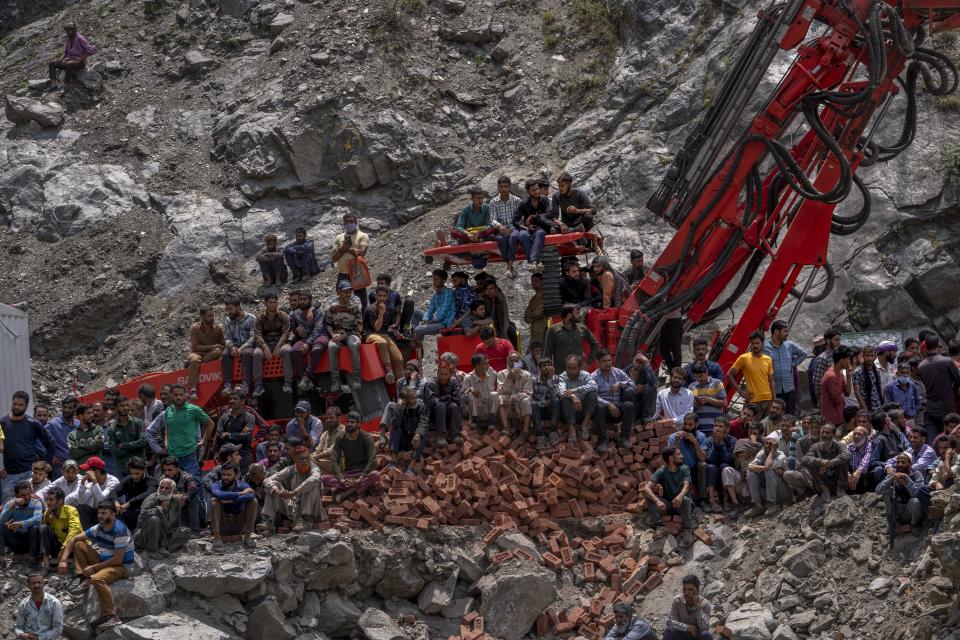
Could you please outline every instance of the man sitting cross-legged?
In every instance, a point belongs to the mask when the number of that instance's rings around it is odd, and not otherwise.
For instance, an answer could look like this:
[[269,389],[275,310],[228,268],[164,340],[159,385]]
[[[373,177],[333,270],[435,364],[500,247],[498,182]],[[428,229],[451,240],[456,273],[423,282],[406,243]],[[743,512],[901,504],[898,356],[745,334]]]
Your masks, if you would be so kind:
[[461,430],[461,413],[462,393],[460,383],[457,378],[453,375],[451,367],[445,363],[441,363],[438,368],[436,378],[425,383],[423,389],[424,402],[429,414],[431,427],[437,434],[437,445],[442,447],[448,445],[448,438],[456,444],[462,444],[463,440],[460,434]]
[[379,474],[376,470],[376,445],[372,436],[360,429],[361,415],[356,412],[350,412],[347,416],[343,433],[335,438],[331,454],[333,474],[323,476],[323,484],[334,489],[334,498],[339,501],[352,494],[362,495],[367,489],[375,485],[379,480]]
[[406,473],[414,474],[413,463],[420,459],[426,438],[429,432],[428,412],[423,402],[418,399],[415,391],[411,387],[406,387],[399,393],[399,402],[388,402],[382,416],[380,426],[381,441],[388,443],[391,452],[395,458],[391,466],[396,466],[396,456],[400,453],[412,451],[412,460],[406,469]]
[[137,529],[134,533],[135,546],[145,552],[164,555],[182,548],[189,538],[190,532],[188,528],[181,526],[182,511],[177,492],[176,482],[172,478],[164,477],[160,481],[155,492],[151,493],[143,502]]
[[275,533],[278,525],[284,521],[292,522],[292,532],[299,532],[311,528],[313,524],[326,518],[322,502],[323,485],[319,469],[311,463],[309,450],[305,447],[299,446],[293,450],[293,464],[268,477],[265,482],[265,501],[262,512],[264,528],[267,533]]
[[648,510],[653,522],[653,526],[658,528],[663,526],[661,514],[680,515],[682,519],[683,543],[688,546],[692,541],[692,516],[693,502],[689,495],[691,487],[691,477],[689,467],[683,463],[683,456],[679,448],[672,446],[667,446],[660,452],[665,464],[656,470],[650,480],[644,487],[643,492],[647,499]]

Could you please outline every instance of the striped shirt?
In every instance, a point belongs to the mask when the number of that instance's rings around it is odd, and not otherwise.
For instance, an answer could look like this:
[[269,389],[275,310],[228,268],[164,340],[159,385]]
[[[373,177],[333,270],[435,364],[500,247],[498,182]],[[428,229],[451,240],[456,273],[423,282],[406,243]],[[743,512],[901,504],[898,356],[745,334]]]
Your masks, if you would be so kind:
[[126,525],[121,520],[116,520],[112,529],[106,530],[99,524],[95,525],[84,532],[87,538],[94,543],[98,551],[101,562],[109,560],[117,550],[123,549],[123,564],[125,568],[131,568],[134,563],[134,544],[132,535]]
[[715,400],[726,401],[726,393],[723,383],[717,378],[710,377],[702,387],[699,382],[695,381],[689,385],[688,389],[693,394],[695,411],[698,416],[698,429],[707,434],[712,433],[716,417],[722,415],[723,411],[722,407],[718,407],[707,404],[696,406],[696,397],[703,397]]
[[488,204],[493,221],[498,224],[510,228],[514,228],[514,216],[521,203],[521,199],[513,194],[509,194],[508,199],[505,203],[498,194],[498,195],[490,200]]

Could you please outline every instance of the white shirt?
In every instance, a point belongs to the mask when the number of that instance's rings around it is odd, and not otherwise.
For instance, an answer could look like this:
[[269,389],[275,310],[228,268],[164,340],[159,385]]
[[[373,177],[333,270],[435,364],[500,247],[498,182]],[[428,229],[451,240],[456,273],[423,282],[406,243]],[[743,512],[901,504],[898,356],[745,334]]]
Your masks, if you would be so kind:
[[673,393],[669,386],[658,391],[656,405],[656,415],[673,420],[676,426],[683,426],[683,416],[694,411],[694,397],[691,391],[685,387],[681,387],[677,393]]
[[[119,480],[114,476],[107,474],[106,479],[103,485],[89,482],[85,483],[79,482],[79,487],[77,493],[78,506],[84,505],[96,508],[101,501],[113,499],[117,488],[119,484]],[[78,476],[78,480],[83,476]]]
[[[770,469],[782,469],[786,470],[788,467],[788,463],[786,455],[778,449],[773,463]],[[762,449],[757,454],[751,463],[754,465],[765,465],[768,453]]]
[[37,497],[45,504],[45,498],[50,489],[55,486],[60,488],[63,492],[65,496],[65,505],[78,506],[78,497],[77,493],[80,485],[80,479],[82,476],[78,475],[72,484],[67,481],[65,476],[62,476],[36,493]]

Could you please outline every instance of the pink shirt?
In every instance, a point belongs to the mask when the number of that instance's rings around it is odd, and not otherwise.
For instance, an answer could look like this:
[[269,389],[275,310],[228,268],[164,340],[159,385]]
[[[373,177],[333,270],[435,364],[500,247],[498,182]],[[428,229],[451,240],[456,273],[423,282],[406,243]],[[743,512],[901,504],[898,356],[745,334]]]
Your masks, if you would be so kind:
[[68,58],[81,58],[86,57],[95,53],[96,49],[82,34],[78,33],[72,40],[67,38],[65,42],[64,55]]

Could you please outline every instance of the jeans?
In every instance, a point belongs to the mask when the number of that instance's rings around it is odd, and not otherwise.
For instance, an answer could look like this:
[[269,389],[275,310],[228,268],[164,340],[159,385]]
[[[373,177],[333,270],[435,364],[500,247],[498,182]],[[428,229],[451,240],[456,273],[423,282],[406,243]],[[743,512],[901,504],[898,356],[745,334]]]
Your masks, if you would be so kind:
[[3,531],[2,540],[0,540],[0,554],[6,549],[15,554],[23,554],[28,553],[35,558],[39,556],[39,528],[35,525],[28,528],[22,528],[17,531],[13,531],[4,527]]
[[432,411],[431,417],[433,421],[434,427],[437,433],[451,439],[458,437],[461,431],[461,410],[460,405],[450,402],[438,401],[436,406]]
[[[240,356],[242,361],[243,379],[243,383],[249,387],[252,383],[253,361],[254,348],[249,347],[241,350]],[[233,386],[233,366],[234,358],[230,349],[225,349],[220,359],[223,381],[224,385],[228,385]]]
[[37,555],[45,555],[51,558],[58,558],[63,547],[52,528],[49,525],[43,524],[38,527],[35,527],[37,540]]
[[[621,427],[620,438],[625,439],[631,435],[635,422],[635,391],[631,388],[622,388],[620,392],[620,401],[619,406]],[[609,404],[602,404],[598,403],[594,415],[594,429],[598,436],[598,443],[603,443],[607,441],[606,429],[608,417],[613,420],[619,419],[613,417],[609,410]]]
[[[346,336],[344,343],[349,350],[351,355],[353,374],[359,378],[361,369],[360,362],[360,354],[359,350],[361,341],[359,335],[351,334]],[[329,352],[330,370],[331,378],[335,384],[341,384],[341,374],[339,360],[339,350],[343,345],[334,341],[330,341],[327,347]]]
[[[291,384],[293,376],[293,369],[291,353],[291,347],[288,343],[281,347],[280,359],[282,359],[285,384]],[[258,347],[253,352],[253,379],[255,384],[262,384],[263,376],[263,363],[265,356],[264,350]],[[265,346],[272,351],[274,346],[269,343]]]
[[545,231],[542,229],[537,229],[532,232],[525,230],[520,231],[518,235],[518,240],[524,251],[528,263],[532,264],[539,261],[541,257],[545,240]]
[[85,61],[68,61],[56,59],[48,62],[48,72],[51,82],[57,82],[59,70],[63,69],[65,73],[65,79],[70,80],[75,78],[77,72],[85,68]]
[[28,469],[27,471],[19,473],[10,473],[0,481],[0,494],[2,494],[2,498],[0,498],[0,504],[6,504],[8,500],[14,497],[14,489],[16,484],[20,481],[26,480],[27,481],[31,480],[32,475],[32,471]]
[[[691,522],[693,503],[692,499],[688,496],[684,496],[680,509],[676,509],[672,504],[671,500],[664,498],[660,498],[667,506],[664,515],[680,515],[682,519],[682,529],[691,529]],[[661,513],[654,501],[647,499],[647,503],[648,511],[652,519],[655,527],[662,524]]]
[[204,510],[205,504],[205,496],[201,470],[195,454],[190,454],[178,458],[181,470],[191,474],[197,482],[198,488],[196,493],[192,499],[188,501],[185,507],[187,511],[189,526],[191,530],[195,532],[200,530],[204,524],[205,518]]
[[414,329],[415,341],[422,342],[423,338],[428,335],[436,335],[440,333],[442,329],[446,328],[445,324],[434,322],[429,322],[424,324],[418,324]]
[[563,397],[561,400],[561,416],[562,422],[568,425],[582,423],[588,416],[592,416],[595,412],[595,408],[597,400],[597,395],[596,391],[590,391],[581,401],[581,409],[579,412],[575,411],[572,398]]
[[501,257],[507,262],[513,262],[516,256],[517,245],[520,231],[512,230],[508,235],[504,235],[498,232],[496,239]]
[[559,398],[555,397],[549,401],[532,401],[531,406],[532,410],[531,419],[536,435],[540,435],[543,431],[541,422],[545,419],[550,422],[552,431],[556,431],[559,419],[560,411],[560,402]]

